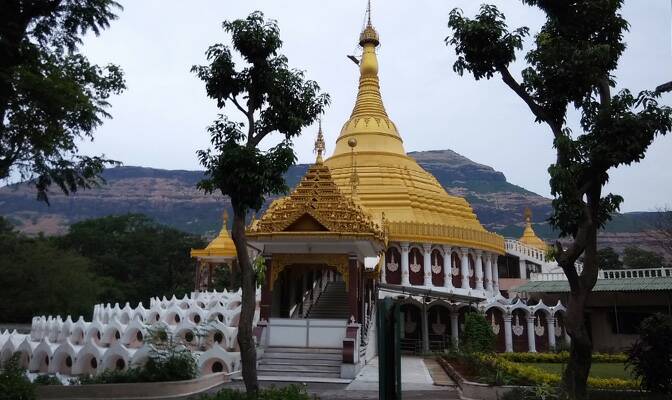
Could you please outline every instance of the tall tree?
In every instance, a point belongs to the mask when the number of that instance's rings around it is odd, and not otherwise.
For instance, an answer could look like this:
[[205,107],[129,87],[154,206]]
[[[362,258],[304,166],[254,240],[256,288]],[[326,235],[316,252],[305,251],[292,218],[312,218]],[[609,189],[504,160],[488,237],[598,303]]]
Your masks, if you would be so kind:
[[67,234],[57,239],[62,248],[73,250],[91,261],[93,271],[105,281],[99,294],[99,301],[112,303],[126,301],[133,303],[149,301],[150,297],[175,295],[179,297],[192,291],[194,279],[194,263],[189,254],[190,248],[202,248],[206,243],[199,237],[157,223],[148,217],[140,214],[128,214],[87,220],[73,224]]
[[[192,71],[205,83],[208,96],[215,99],[219,108],[233,107],[243,115],[245,123],[234,122],[222,113],[208,129],[211,139],[212,149],[198,151],[198,156],[206,171],[206,177],[197,186],[208,194],[218,191],[230,197],[234,214],[232,230],[232,238],[236,247],[241,275],[242,305],[238,335],[238,342],[241,350],[242,372],[247,392],[255,395],[258,391],[256,367],[256,351],[252,333],[252,323],[255,310],[256,274],[248,253],[245,225],[248,211],[260,209],[267,195],[286,193],[288,189],[283,175],[296,160],[291,141],[304,127],[313,123],[329,103],[329,98],[314,81],[305,79],[302,71],[289,68],[287,58],[277,53],[282,45],[276,21],[264,19],[263,12],[254,12],[246,18],[222,23],[224,30],[231,34],[233,47],[242,58],[244,65],[238,70],[229,47],[219,43],[209,47],[206,53],[209,65],[192,67]],[[282,136],[280,143],[265,151],[259,148],[262,140],[275,132]]]
[[0,180],[7,179],[13,174],[35,182],[38,200],[48,202],[47,190],[53,183],[66,194],[96,184],[104,167],[114,163],[101,157],[78,155],[77,140],[93,138],[93,132],[102,122],[102,118],[110,117],[108,99],[111,94],[119,94],[125,87],[122,70],[114,64],[100,67],[89,62],[78,50],[83,35],[90,31],[97,34],[116,18],[113,10],[121,7],[113,0],[14,0],[0,2]]
[[[586,385],[591,363],[592,343],[585,324],[585,302],[596,282],[598,272],[597,255],[597,233],[618,209],[623,199],[620,195],[602,193],[611,169],[640,161],[656,135],[665,134],[672,129],[672,109],[658,105],[656,92],[643,91],[636,95],[625,89],[613,95],[615,80],[613,73],[626,46],[622,38],[629,25],[620,14],[622,0],[521,0],[525,4],[537,7],[545,14],[546,20],[525,57],[527,65],[522,72],[522,82],[509,70],[530,31],[525,27],[509,31],[504,15],[493,5],[483,5],[474,19],[466,18],[458,8],[451,12],[448,25],[453,32],[445,41],[454,47],[458,57],[452,69],[461,75],[466,71],[478,80],[499,75],[505,84],[527,105],[536,122],[546,124],[553,134],[557,160],[549,167],[551,192],[554,197],[550,223],[564,237],[571,238],[566,246],[556,242],[555,256],[567,277],[570,288],[566,326],[571,339],[570,359],[563,377],[563,389],[568,396],[575,399],[586,399]],[[577,135],[568,128],[568,109],[573,106],[580,114],[580,131]],[[583,254],[584,268],[580,275],[575,267],[575,262]]]
[[665,266],[666,264],[664,257],[658,253],[653,251],[649,251],[635,246],[627,246],[623,252],[623,264],[625,268],[636,269],[661,268]]

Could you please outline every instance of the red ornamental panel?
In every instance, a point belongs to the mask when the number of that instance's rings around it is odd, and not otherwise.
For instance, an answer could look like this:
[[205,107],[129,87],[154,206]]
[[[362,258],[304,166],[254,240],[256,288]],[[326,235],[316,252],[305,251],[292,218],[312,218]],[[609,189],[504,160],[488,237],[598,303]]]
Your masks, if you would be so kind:
[[471,288],[475,288],[476,286],[475,266],[475,262],[473,257],[470,253],[468,257],[469,261],[469,285]]
[[535,314],[535,322],[534,326],[535,338],[535,347],[537,352],[546,352],[549,350],[548,335],[549,335],[547,323],[547,318],[544,312],[538,310]]
[[486,318],[490,325],[492,330],[496,337],[495,344],[495,350],[498,352],[505,352],[505,335],[504,328],[505,330],[503,315],[502,311],[496,308],[490,308],[486,313]]
[[454,287],[459,288],[461,287],[462,279],[461,266],[461,262],[458,253],[454,252],[451,254],[452,260],[452,272],[451,272],[453,284]]
[[528,352],[529,350],[527,330],[527,322],[525,316],[525,314],[522,310],[518,309],[513,311],[512,316],[512,330],[513,348],[514,352]]
[[432,284],[435,286],[443,287],[444,283],[443,256],[439,250],[437,249],[432,251],[430,259],[431,263],[432,280]]
[[418,248],[415,247],[410,250],[409,255],[409,280],[412,285],[424,285],[424,257],[422,253]]
[[565,333],[564,313],[559,312],[554,315],[556,319],[555,323],[555,327],[556,347],[566,347],[565,337]]
[[386,282],[390,284],[401,284],[401,255],[399,250],[395,247],[391,247],[386,251],[385,268],[386,268],[385,273]]

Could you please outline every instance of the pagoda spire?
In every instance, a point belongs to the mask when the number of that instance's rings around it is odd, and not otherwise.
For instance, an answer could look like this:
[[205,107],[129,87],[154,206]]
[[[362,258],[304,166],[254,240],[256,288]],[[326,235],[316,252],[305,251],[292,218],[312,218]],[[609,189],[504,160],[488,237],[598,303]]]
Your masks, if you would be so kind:
[[316,160],[316,164],[323,164],[323,154],[326,148],[322,128],[321,117],[319,120],[319,125],[317,137],[314,144],[314,150],[317,154]]

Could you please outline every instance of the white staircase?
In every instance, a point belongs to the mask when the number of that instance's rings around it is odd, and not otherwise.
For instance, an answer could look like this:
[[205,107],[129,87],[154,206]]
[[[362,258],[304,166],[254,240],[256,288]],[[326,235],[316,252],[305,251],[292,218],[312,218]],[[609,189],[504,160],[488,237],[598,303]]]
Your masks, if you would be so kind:
[[262,378],[278,377],[305,378],[334,379],[340,379],[341,366],[342,362],[342,349],[314,348],[275,347],[267,347],[257,367],[258,375]]

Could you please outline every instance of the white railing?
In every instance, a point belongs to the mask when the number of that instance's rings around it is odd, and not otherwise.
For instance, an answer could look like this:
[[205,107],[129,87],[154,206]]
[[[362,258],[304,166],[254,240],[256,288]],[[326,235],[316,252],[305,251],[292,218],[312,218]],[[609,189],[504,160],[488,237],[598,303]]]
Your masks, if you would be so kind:
[[524,256],[535,260],[541,263],[546,262],[546,256],[544,252],[538,249],[528,246],[517,240],[513,239],[505,239],[505,248],[507,252],[517,256]]
[[[598,270],[598,279],[602,280],[613,279],[651,278],[662,277],[672,277],[672,268],[663,268],[637,269],[607,270]],[[567,279],[564,273],[530,273],[530,281],[563,281]],[[577,264],[577,272],[581,273],[583,266],[581,264],[581,270]]]
[[563,272],[557,273],[534,273],[534,272],[530,274],[530,281],[562,281],[566,280],[566,276]]
[[600,270],[599,279],[619,279],[642,278],[668,277],[672,277],[672,268],[668,268],[660,267],[662,268],[640,269],[607,270]]

